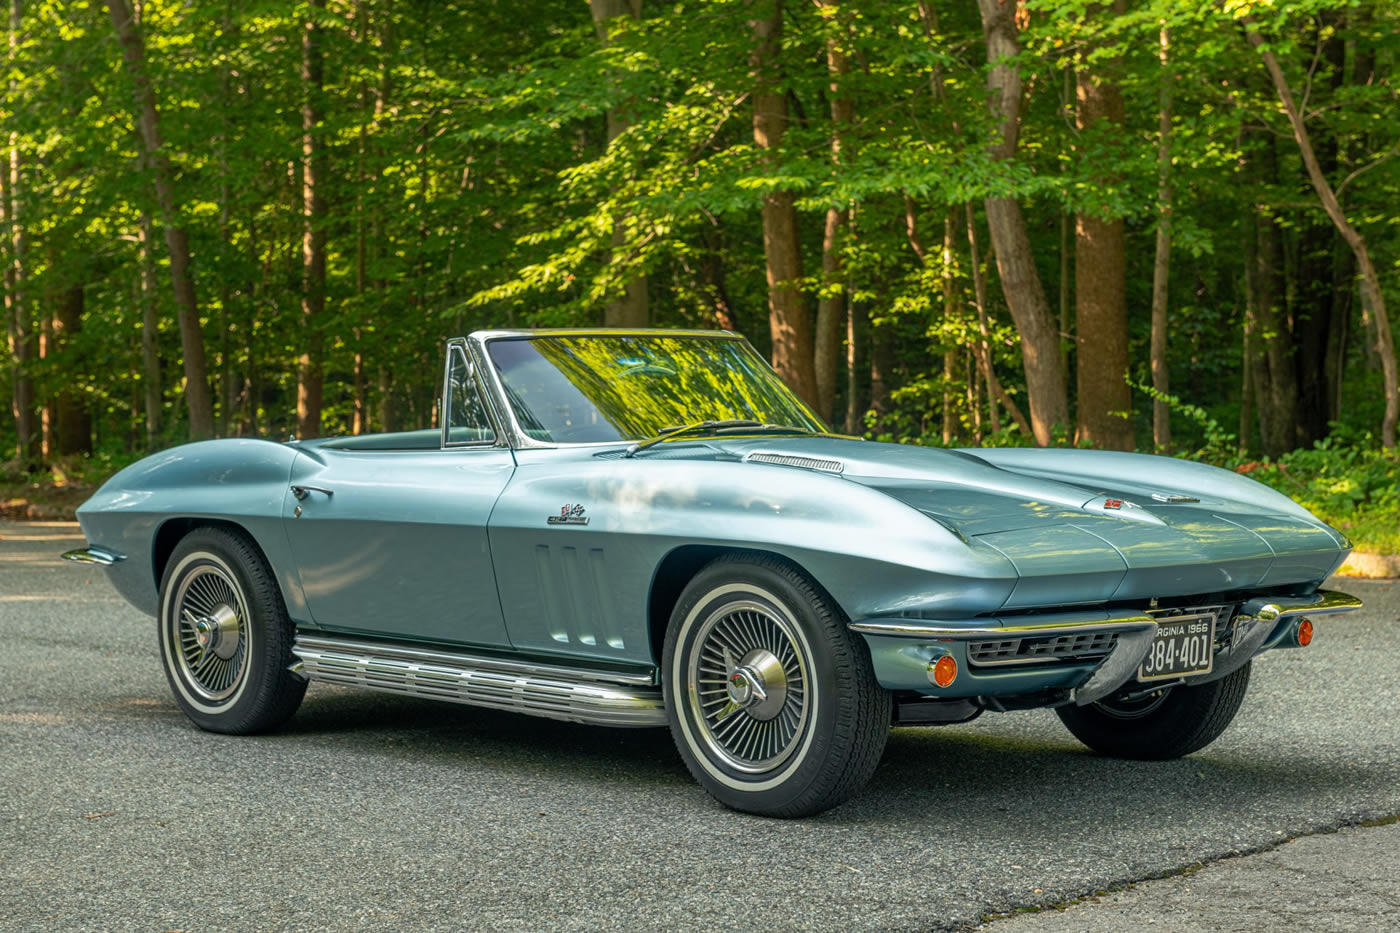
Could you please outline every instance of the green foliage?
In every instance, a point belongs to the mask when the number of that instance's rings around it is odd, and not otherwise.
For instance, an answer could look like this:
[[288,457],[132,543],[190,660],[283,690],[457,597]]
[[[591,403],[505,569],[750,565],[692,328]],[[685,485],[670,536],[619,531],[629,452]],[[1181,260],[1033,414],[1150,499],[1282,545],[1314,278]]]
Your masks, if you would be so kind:
[[1361,551],[1390,554],[1400,553],[1400,458],[1393,451],[1378,450],[1375,437],[1335,434],[1312,448],[1293,451],[1273,462],[1246,464],[1241,471],[1287,495],[1350,537],[1355,548]]

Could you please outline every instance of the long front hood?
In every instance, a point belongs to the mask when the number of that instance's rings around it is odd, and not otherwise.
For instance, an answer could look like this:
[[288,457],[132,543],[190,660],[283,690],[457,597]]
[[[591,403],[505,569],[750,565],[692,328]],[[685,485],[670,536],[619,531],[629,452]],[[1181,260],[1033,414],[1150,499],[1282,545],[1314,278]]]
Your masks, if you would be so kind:
[[[1164,457],[1069,449],[947,450],[826,438],[767,438],[716,443],[738,457],[772,453],[823,461],[827,470],[893,497],[974,543],[996,549],[1014,565],[1020,579],[1005,608],[1222,592],[1262,586],[1317,584],[1333,571],[1350,549],[1345,539],[1285,497],[1252,480],[1224,470]],[[754,469],[793,468],[751,461]]]

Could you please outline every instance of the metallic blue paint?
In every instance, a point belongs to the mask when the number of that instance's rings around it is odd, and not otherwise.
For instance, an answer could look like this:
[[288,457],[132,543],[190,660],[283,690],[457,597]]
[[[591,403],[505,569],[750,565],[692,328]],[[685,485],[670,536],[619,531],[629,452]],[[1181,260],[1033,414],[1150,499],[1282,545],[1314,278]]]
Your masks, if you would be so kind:
[[[156,610],[160,532],[170,522],[228,521],[248,531],[271,563],[293,620],[300,626],[397,639],[566,657],[582,662],[655,666],[659,649],[649,608],[659,585],[657,568],[679,548],[697,545],[775,553],[799,565],[855,620],[911,619],[996,627],[1002,613],[1054,613],[1069,607],[1148,604],[1148,600],[1198,597],[1237,602],[1262,591],[1310,594],[1349,552],[1346,539],[1268,487],[1227,471],[1167,458],[1084,450],[939,450],[828,436],[697,437],[664,442],[629,459],[621,456],[626,442],[586,445],[503,444],[519,432],[502,421],[499,445],[427,450],[428,432],[288,444],[234,439],[190,444],[147,458],[115,475],[78,512],[90,543],[128,556],[107,570],[122,595],[146,613]],[[1095,662],[978,669],[968,664],[964,643],[866,633],[878,680],[890,689],[937,696],[1010,696],[1080,686],[1095,670]],[[939,690],[927,681],[928,663],[952,652],[962,673],[951,689]],[[840,473],[745,460],[757,452],[838,462]],[[548,523],[565,506],[582,506],[588,523]],[[509,411],[496,383],[484,378],[493,412]],[[325,488],[298,501],[289,490],[296,483]],[[1193,502],[1163,502],[1153,496],[1192,496]]]

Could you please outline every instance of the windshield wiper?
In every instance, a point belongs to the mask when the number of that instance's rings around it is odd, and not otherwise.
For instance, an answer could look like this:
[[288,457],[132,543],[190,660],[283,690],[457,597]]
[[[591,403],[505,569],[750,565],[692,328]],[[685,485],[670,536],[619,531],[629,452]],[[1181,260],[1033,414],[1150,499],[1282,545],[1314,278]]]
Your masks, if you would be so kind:
[[729,430],[739,429],[778,430],[788,432],[809,434],[814,433],[808,429],[776,424],[769,424],[747,419],[724,419],[722,420],[709,420],[687,424],[664,427],[654,436],[637,442],[628,447],[623,456],[628,458],[661,442],[679,437],[708,433],[722,433]]

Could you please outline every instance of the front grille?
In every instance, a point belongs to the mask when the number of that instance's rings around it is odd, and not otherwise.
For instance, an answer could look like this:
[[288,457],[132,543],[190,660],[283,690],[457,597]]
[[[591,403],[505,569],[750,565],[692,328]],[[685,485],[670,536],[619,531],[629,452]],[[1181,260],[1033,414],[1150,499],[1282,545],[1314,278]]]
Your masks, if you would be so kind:
[[1114,632],[1086,632],[1048,636],[1032,636],[973,642],[968,644],[968,657],[971,664],[980,665],[1041,663],[1059,661],[1085,661],[1098,660],[1110,653],[1118,637]]

